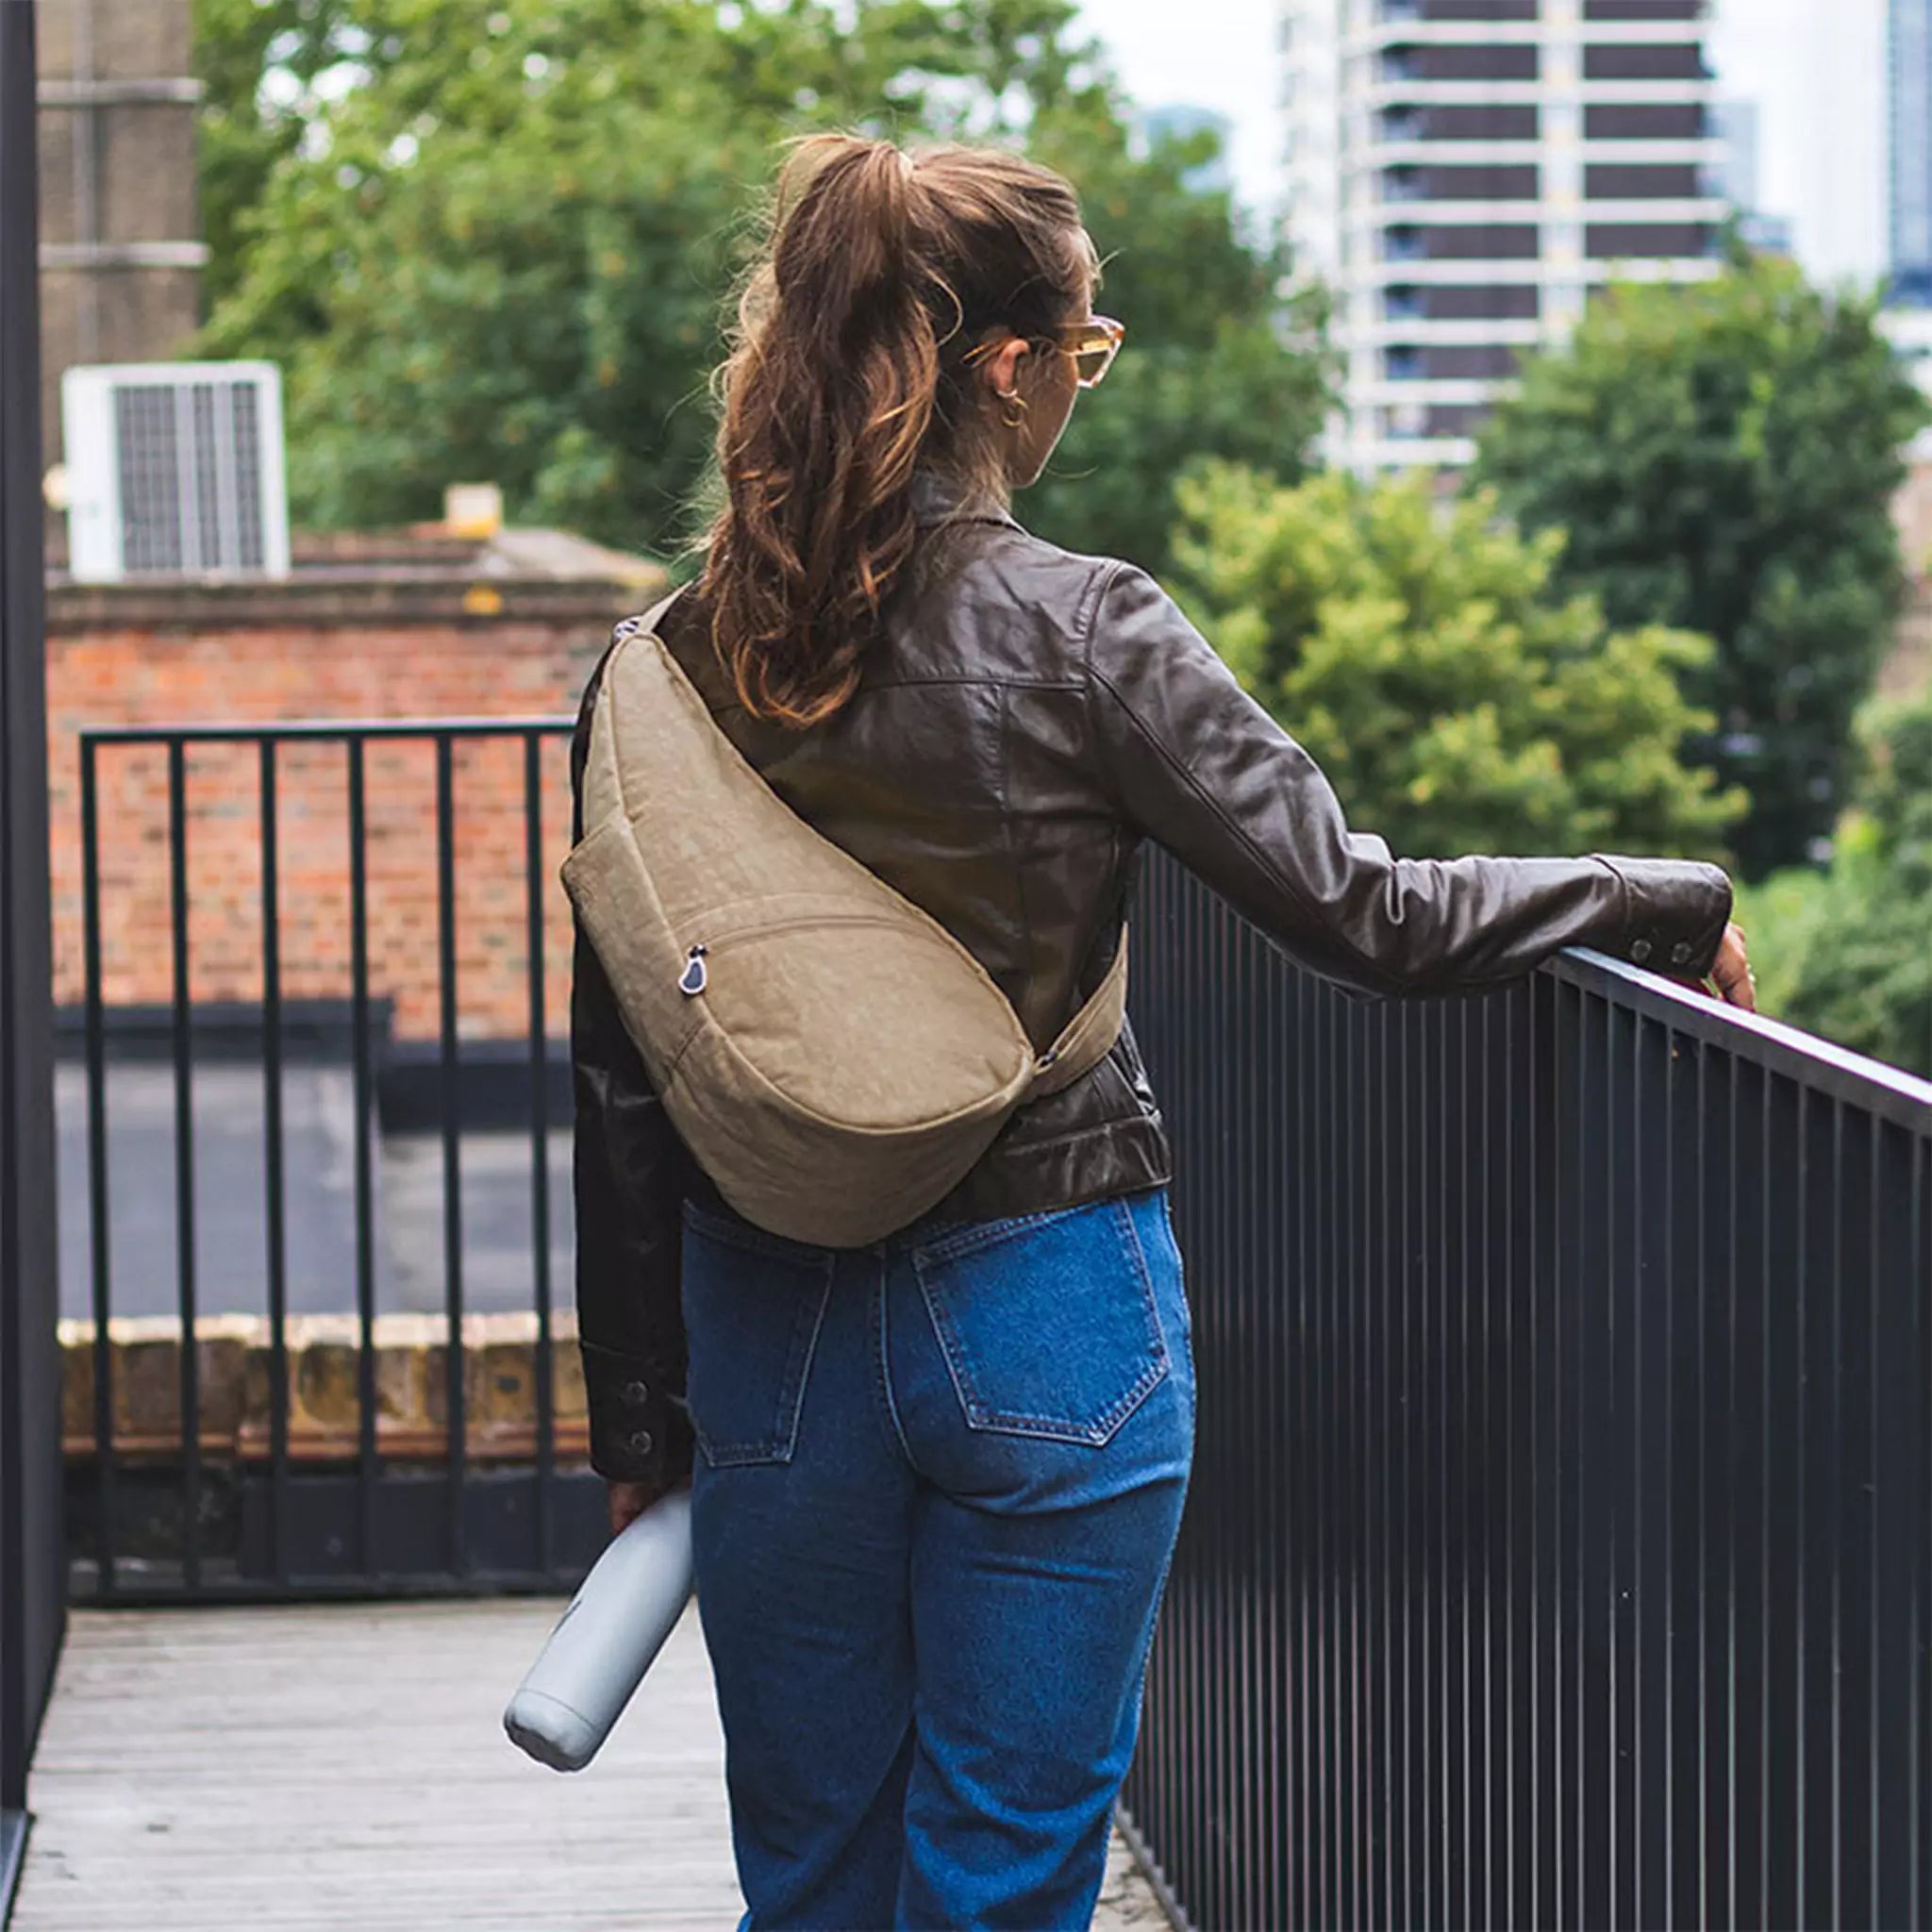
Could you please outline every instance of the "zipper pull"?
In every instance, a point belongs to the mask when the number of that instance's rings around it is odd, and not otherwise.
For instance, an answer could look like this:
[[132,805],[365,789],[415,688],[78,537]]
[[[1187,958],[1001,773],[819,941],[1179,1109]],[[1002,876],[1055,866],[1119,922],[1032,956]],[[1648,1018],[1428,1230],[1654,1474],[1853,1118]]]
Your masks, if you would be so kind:
[[702,942],[690,947],[686,965],[678,980],[679,991],[688,996],[704,992],[708,982],[708,971],[705,961],[707,948]]

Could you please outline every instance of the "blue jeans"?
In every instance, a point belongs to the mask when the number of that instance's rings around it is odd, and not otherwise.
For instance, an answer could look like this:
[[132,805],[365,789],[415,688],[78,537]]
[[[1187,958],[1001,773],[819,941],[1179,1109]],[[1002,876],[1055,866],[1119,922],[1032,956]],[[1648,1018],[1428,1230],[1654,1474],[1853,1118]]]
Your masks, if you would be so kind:
[[787,1241],[717,1211],[687,1207],[682,1294],[690,1353],[689,1397],[699,1445],[691,1482],[696,1590],[723,1720],[734,1851],[747,1910],[737,1932],[804,1926],[864,1932],[910,1927],[1086,1928],[1098,1895],[1115,1804],[1139,1732],[1148,1653],[1182,1512],[1194,1437],[1194,1374],[1182,1272],[1163,1187],[1069,1208],[935,1229],[922,1223],[873,1247],[835,1251]]

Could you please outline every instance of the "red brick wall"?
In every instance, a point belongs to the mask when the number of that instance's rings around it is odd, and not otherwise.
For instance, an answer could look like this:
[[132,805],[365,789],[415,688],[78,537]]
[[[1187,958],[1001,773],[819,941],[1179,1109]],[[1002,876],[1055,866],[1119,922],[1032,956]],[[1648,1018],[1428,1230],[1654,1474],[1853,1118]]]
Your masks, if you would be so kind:
[[[609,623],[542,617],[377,626],[54,630],[48,658],[57,998],[77,1004],[84,996],[78,736],[82,724],[420,716],[573,714]],[[455,773],[458,1024],[465,1037],[520,1037],[527,1024],[523,749],[516,741],[456,745]],[[439,1027],[434,748],[427,741],[370,745],[366,760],[371,993],[393,998],[398,1037],[433,1038]],[[191,995],[197,1001],[258,1001],[262,985],[258,753],[254,745],[202,745],[187,752]],[[109,1005],[165,1002],[172,997],[166,748],[104,746],[98,759],[104,998]],[[350,961],[346,751],[338,745],[286,745],[278,751],[283,996],[346,998]],[[543,744],[541,791],[547,1012],[554,1034],[567,1026],[570,915],[556,872],[569,841],[567,747],[560,737]]]

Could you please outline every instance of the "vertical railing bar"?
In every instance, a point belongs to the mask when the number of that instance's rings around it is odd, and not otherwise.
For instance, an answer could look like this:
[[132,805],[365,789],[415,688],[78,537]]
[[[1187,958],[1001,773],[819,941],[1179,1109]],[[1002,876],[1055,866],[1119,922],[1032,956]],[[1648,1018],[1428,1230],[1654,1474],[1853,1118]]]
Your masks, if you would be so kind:
[[1836,1098],[1831,1102],[1832,1160],[1830,1254],[1831,1360],[1830,1378],[1831,1413],[1826,1435],[1833,1478],[1824,1500],[1826,1522],[1832,1525],[1833,1558],[1830,1574],[1830,1655],[1835,1663],[1829,1678],[1830,1728],[1830,1896],[1835,1909],[1842,1914],[1844,1900],[1843,1812],[1843,1575],[1847,1553],[1841,1525],[1844,1492],[1844,1271],[1843,1267],[1845,1184],[1844,1104]]
[[[1761,1376],[1759,1469],[1765,1473],[1760,1484],[1760,1578],[1768,1590],[1772,1569],[1773,1486],[1770,1480],[1773,1401],[1774,1314],[1772,1300],[1774,1186],[1761,1187],[1760,1314]],[[1772,1850],[1775,1838],[1771,1817],[1772,1707],[1772,1617],[1766,1613],[1759,1618],[1760,1671],[1758,1707],[1760,1733],[1758,1814],[1759,1905],[1768,1913],[1772,1899]],[[1767,1074],[1760,1082],[1760,1172],[1773,1176],[1773,1079]]]
[[1795,1924],[1805,1912],[1807,1873],[1808,1792],[1807,1776],[1808,1595],[1804,1563],[1809,1530],[1808,1460],[1811,1428],[1808,1377],[1806,1372],[1811,1324],[1808,1248],[1813,1205],[1807,1089],[1797,1089],[1796,1125],[1797,1172],[1796,1201],[1797,1225],[1795,1244],[1796,1392],[1795,1522],[1792,1543],[1796,1579],[1794,1591],[1795,1629],[1793,1650],[1796,1682],[1793,1714],[1794,1807],[1791,1822],[1795,1872],[1792,1898]]
[[[1630,1364],[1627,1537],[1618,1533],[1613,1541],[1612,1601],[1634,1606],[1626,1622],[1613,1611],[1611,1730],[1614,1750],[1623,1712],[1627,1707],[1630,1786],[1626,1808],[1620,1776],[1613,1771],[1611,1785],[1614,1816],[1628,1839],[1628,1897],[1621,1897],[1615,1889],[1626,1867],[1614,1826],[1611,1864],[1613,1923],[1642,1924],[1644,1836],[1643,1618],[1647,1605],[1644,1570],[1645,1458],[1643,1232],[1652,1205],[1646,1196],[1644,1165],[1635,1128],[1646,1116],[1642,1059],[1646,1020],[1641,1012],[1629,1012],[1628,1167],[1633,1206],[1630,1224],[1633,1237],[1627,1248],[1629,1341],[1613,1349],[1613,1361],[1626,1354]],[[1611,1286],[1613,1322],[1618,1322],[1615,1277]],[[1624,1589],[1626,1562],[1630,1586]]]
[[[1698,1430],[1695,1525],[1698,1574],[1695,1692],[1696,1702],[1697,1851],[1696,1888],[1698,1924],[1708,1924],[1710,1846],[1708,1717],[1712,1680],[1708,1611],[1705,1599],[1709,1573],[1710,1424],[1707,1415]],[[1696,1136],[1694,1209],[1698,1291],[1694,1377],[1701,1406],[1711,1403],[1708,1332],[1711,1286],[1704,1277],[1707,1242],[1709,1175],[1708,1145],[1712,1124],[1707,1074],[1709,1047],[1699,1040],[1690,1044],[1695,1056],[1695,1115],[1700,1130]]]
[[[1675,1308],[1676,1305],[1674,1153],[1676,1149],[1673,1041],[1669,1027],[1654,1022],[1663,1035],[1662,1090],[1656,1102],[1663,1110],[1664,1161],[1660,1177],[1663,1289],[1657,1310],[1663,1325],[1661,1414],[1657,1424],[1663,1442],[1663,1474],[1657,1489],[1663,1521],[1657,1543],[1662,1571],[1658,1599],[1665,1607],[1660,1647],[1662,1661],[1661,1722],[1650,1745],[1653,1761],[1660,1763],[1663,1792],[1661,1844],[1652,1850],[1651,1857],[1661,1865],[1658,1894],[1668,1916],[1674,1908],[1674,1808],[1676,1790],[1674,1705],[1675,1646],[1671,1613],[1675,1584],[1673,1539],[1675,1529],[1674,1464],[1675,1446]],[[1641,1677],[1638,1707],[1641,1737],[1644,1696],[1651,1688]],[[1640,1104],[1634,1119],[1646,1118]]]
[[1391,1013],[1389,1002],[1377,1007],[1375,1022],[1379,1039],[1379,1087],[1382,1109],[1377,1139],[1380,1152],[1380,1341],[1383,1389],[1376,1465],[1380,1487],[1379,1550],[1381,1598],[1377,1641],[1381,1670],[1382,1859],[1380,1909],[1375,1916],[1377,1924],[1393,1924],[1396,1918],[1395,1836],[1396,1753],[1395,1749],[1393,1635],[1396,1618],[1393,1551],[1397,1531],[1392,1472],[1400,1453],[1393,1423],[1396,1349],[1395,1279],[1398,1261],[1394,1249],[1394,1147],[1398,1113],[1391,1098],[1395,1058],[1391,1047]]
[[459,1096],[454,828],[454,744],[448,731],[435,734],[440,1024],[441,1118],[443,1199],[443,1235],[447,1341],[445,1353],[447,1510],[446,1531],[449,1572],[456,1576],[465,1573],[466,1414]]
[[1369,1391],[1365,1354],[1368,1327],[1366,1217],[1362,1197],[1366,1165],[1358,1104],[1362,1079],[1360,1018],[1353,1007],[1342,1017],[1345,1071],[1342,1085],[1343,1130],[1348,1160],[1346,1266],[1341,1285],[1341,1305],[1346,1314],[1348,1341],[1346,1368],[1351,1415],[1349,1480],[1348,1647],[1350,1777],[1349,1810],[1351,1920],[1358,1924],[1370,1923],[1367,1874],[1369,1753],[1366,1748],[1363,1652],[1366,1565],[1373,1558],[1368,1533]]
[[185,743],[180,734],[166,739],[169,791],[173,1066],[177,1291],[180,1335],[178,1364],[182,1459],[183,1531],[183,1582],[191,1593],[200,1585],[200,1502],[201,1489],[191,1008]]
[[283,1072],[276,758],[276,741],[265,736],[258,745],[258,794],[261,867],[263,1022],[262,1044],[267,1289],[271,1349],[271,1471],[269,1524],[270,1568],[278,1584],[288,1582],[287,1525],[289,1500],[289,1415]]
[[1291,1408],[1294,1504],[1289,1519],[1289,1584],[1292,1606],[1293,1771],[1296,1826],[1291,1838],[1294,1907],[1290,1923],[1307,1924],[1313,1920],[1315,1740],[1310,1730],[1312,1629],[1310,1610],[1311,1470],[1311,1347],[1307,1325],[1313,1260],[1310,1242],[1312,1137],[1309,1123],[1314,1074],[1309,1005],[1305,979],[1297,981],[1293,1010],[1296,1048],[1293,1065],[1295,1206],[1292,1243],[1292,1356]]
[[[1740,1683],[1738,1606],[1740,1589],[1737,1510],[1734,1505],[1724,1512],[1728,1530],[1725,1607],[1725,1807],[1724,1838],[1726,1919],[1737,1921],[1740,1875],[1738,1851],[1739,1785],[1738,1713]],[[1725,1243],[1726,1393],[1727,1399],[1725,1440],[1730,1465],[1737,1463],[1740,1427],[1738,1330],[1740,1282],[1737,1230],[1741,1226],[1739,1193],[1740,1124],[1736,1057],[1726,1055],[1726,1183],[1725,1225],[1735,1232]]]
[[1883,1878],[1884,1837],[1880,1827],[1882,1758],[1880,1712],[1884,1708],[1881,1667],[1886,1605],[1879,1584],[1881,1545],[1886,1526],[1876,1503],[1884,1488],[1890,1487],[1882,1474],[1880,1424],[1884,1385],[1879,1364],[1886,1358],[1886,1284],[1876,1276],[1884,1251],[1883,1184],[1886,1135],[1878,1117],[1868,1114],[1869,1180],[1865,1208],[1868,1218],[1868,1248],[1874,1272],[1868,1323],[1865,1465],[1874,1490],[1870,1540],[1873,1578],[1869,1594],[1868,1661],[1866,1694],[1868,1721],[1866,1789],[1870,1799],[1867,1818],[1869,1890],[1864,1912],[1870,1924],[1879,1924],[1887,1889]]
[[[1921,1542],[1912,1580],[1908,1624],[1910,1723],[1909,1730],[1907,1894],[1911,1905],[1910,1924],[1924,1924],[1932,1913],[1932,1896],[1928,1896],[1926,1856],[1932,1848],[1932,1705],[1925,1653],[1932,1637],[1932,1563]],[[1932,1274],[1932,1214],[1928,1214],[1927,1191],[1932,1185],[1932,1134],[1907,1150],[1911,1172],[1907,1266]],[[1921,1413],[1916,1521],[1922,1532],[1932,1517],[1932,1418]],[[1918,1342],[1914,1365],[1922,1389],[1932,1389],[1932,1314],[1923,1294],[1911,1300]]]
[[543,856],[541,812],[541,740],[534,730],[524,736],[524,755],[531,1158],[533,1283],[537,1325],[535,1355],[535,1410],[537,1430],[534,1520],[538,1568],[548,1574],[556,1564],[552,1495],[555,1452],[552,1283],[550,1255],[547,1030],[543,898]]
[[[1485,1894],[1488,1914],[1514,1924],[1516,1821],[1514,1809],[1513,1609],[1519,1526],[1515,1513],[1513,1301],[1515,1289],[1513,1245],[1498,1241],[1495,1196],[1499,1184],[1504,1193],[1503,1225],[1508,1228],[1514,1153],[1507,1107],[1499,1124],[1493,1083],[1498,1032],[1507,1033],[1507,1016],[1514,1010],[1512,994],[1503,1003],[1504,1023],[1497,1027],[1495,1002],[1485,1000],[1480,1021],[1481,1140],[1490,1172],[1483,1176],[1481,1253],[1485,1282],[1483,1362],[1486,1446],[1483,1473],[1490,1503],[1485,1524],[1484,1697],[1487,1719],[1484,1792],[1491,1813]],[[1498,1624],[1495,1605],[1502,1600],[1502,1671],[1497,1668]],[[1503,1404],[1499,1444],[1491,1426],[1497,1402]],[[1501,1485],[1488,1481],[1493,1459],[1501,1464]],[[1502,1792],[1500,1833],[1496,1819],[1499,1759]],[[1503,1351],[1500,1377],[1495,1352],[1499,1341]],[[1495,1869],[1499,1848],[1503,1869]]]
[[377,1366],[375,1335],[375,1307],[374,1206],[373,1088],[368,944],[369,933],[365,739],[358,731],[348,738],[346,765],[350,891],[352,1090],[355,1117],[353,1137],[358,1411],[357,1497],[358,1568],[368,1577],[380,1569],[376,1538],[377,1480]]
[[118,1491],[111,1341],[111,1218],[109,1210],[100,886],[97,741],[82,733],[80,759],[86,1077],[87,1085],[91,1290],[93,1330],[92,1390],[95,1455],[97,1588],[104,1597],[116,1591],[115,1533]]

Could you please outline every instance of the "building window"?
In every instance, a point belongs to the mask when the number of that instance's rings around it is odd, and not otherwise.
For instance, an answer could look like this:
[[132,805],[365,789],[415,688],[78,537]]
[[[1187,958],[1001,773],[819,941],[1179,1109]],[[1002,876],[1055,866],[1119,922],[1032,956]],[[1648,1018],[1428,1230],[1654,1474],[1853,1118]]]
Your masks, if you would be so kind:
[[1536,165],[1495,164],[1466,166],[1433,166],[1418,172],[1417,193],[1433,201],[1537,201],[1539,194],[1540,171]]
[[1437,285],[1417,292],[1424,297],[1425,306],[1421,312],[1430,320],[1536,320],[1540,313],[1540,291],[1535,284],[1502,284],[1498,285]]
[[1588,81],[1617,80],[1696,80],[1709,77],[1702,58],[1702,50],[1694,42],[1664,44],[1613,44],[1587,46],[1584,51],[1584,78]]
[[1431,21],[1455,22],[1534,22],[1538,17],[1538,0],[1422,0],[1422,17]]
[[1478,433],[1491,412],[1491,405],[1434,405],[1429,408],[1425,421],[1425,435],[1434,438],[1456,438],[1472,437]]
[[1535,44],[1459,45],[1448,44],[1405,50],[1408,72],[1421,80],[1435,82],[1464,81],[1535,81],[1539,75],[1539,49]]
[[1694,163],[1676,164],[1590,164],[1585,169],[1585,193],[1589,199],[1696,199],[1706,191],[1701,171]]
[[1513,347],[1501,344],[1432,344],[1424,352],[1423,374],[1433,380],[1500,379],[1515,375],[1519,353]]
[[1539,253],[1540,229],[1536,225],[1509,225],[1483,224],[1465,226],[1438,225],[1409,232],[1420,237],[1427,259],[1535,259]]
[[1591,259],[1659,259],[1701,258],[1707,252],[1711,231],[1703,224],[1667,224],[1607,223],[1587,225],[1585,232],[1585,254]]
[[1703,140],[1707,133],[1705,108],[1697,103],[1587,105],[1585,111],[1585,140],[1590,141],[1626,140],[1663,141]]
[[1421,139],[1430,141],[1480,142],[1511,141],[1537,141],[1540,133],[1539,108],[1534,104],[1509,105],[1432,105],[1421,113]]
[[1705,0],[1586,0],[1583,18],[1587,21],[1645,21],[1676,22],[1697,20],[1705,15]]

